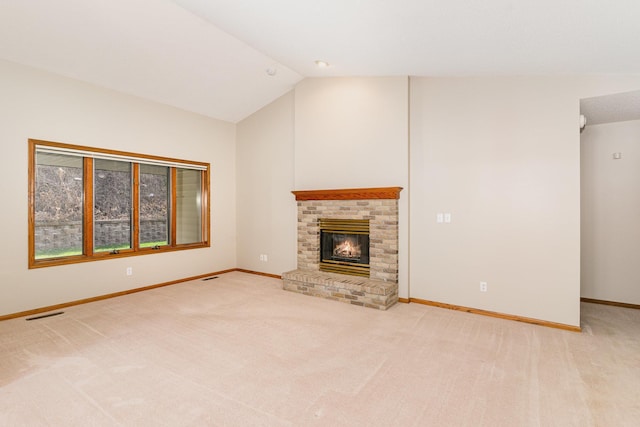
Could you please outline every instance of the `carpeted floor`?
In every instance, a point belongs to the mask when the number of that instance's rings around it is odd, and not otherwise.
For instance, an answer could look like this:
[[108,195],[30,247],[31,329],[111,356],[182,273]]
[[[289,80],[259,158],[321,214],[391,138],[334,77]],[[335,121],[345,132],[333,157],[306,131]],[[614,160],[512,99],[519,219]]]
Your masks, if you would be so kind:
[[0,322],[0,426],[477,426],[638,426],[640,421],[640,310],[582,304],[582,334],[414,304],[399,304],[384,312],[282,291],[280,280],[236,272],[208,281],[195,281],[65,309],[63,315],[26,322],[24,318]]

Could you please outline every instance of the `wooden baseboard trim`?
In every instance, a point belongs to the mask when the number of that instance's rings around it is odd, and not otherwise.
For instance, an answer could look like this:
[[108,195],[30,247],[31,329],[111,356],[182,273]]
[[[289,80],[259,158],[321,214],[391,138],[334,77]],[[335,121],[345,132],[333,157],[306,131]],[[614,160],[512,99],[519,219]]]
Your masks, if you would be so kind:
[[640,305],[636,304],[625,303],[619,302],[609,301],[596,299],[586,298],[582,297],[580,302],[608,305],[626,308],[639,309],[640,309]]
[[400,298],[399,296],[398,301],[400,303],[408,303],[406,304],[410,303],[410,299],[408,298]]
[[271,278],[282,279],[282,276],[273,274],[266,273],[255,271],[237,268],[233,270],[235,271],[257,275],[269,277]]
[[414,298],[409,298],[410,302],[437,307],[477,314],[504,319],[516,321],[554,328],[576,332],[582,332],[580,327],[530,318],[506,314],[484,310],[431,301]]
[[216,272],[194,276],[139,288],[87,298],[59,304],[39,308],[0,316],[0,321],[12,319],[27,316],[74,306],[93,302],[108,299],[158,288],[212,276],[226,273],[236,271],[236,269],[229,269]]

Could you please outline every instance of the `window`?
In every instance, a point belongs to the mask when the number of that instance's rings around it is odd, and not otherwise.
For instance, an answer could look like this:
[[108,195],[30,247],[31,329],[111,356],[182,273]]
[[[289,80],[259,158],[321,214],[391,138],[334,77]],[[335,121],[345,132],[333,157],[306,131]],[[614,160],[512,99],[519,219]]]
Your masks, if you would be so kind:
[[[38,190],[35,194],[35,243],[35,255],[36,259],[59,257],[73,255],[81,255],[83,251],[83,165],[82,158],[43,153],[36,153],[37,166],[35,179]],[[64,236],[59,235],[61,230],[65,232]]]
[[29,140],[29,267],[32,268],[144,254],[209,246],[209,164],[173,159],[34,140]]
[[[171,223],[169,214],[170,194],[169,188],[170,176],[170,168],[168,167],[144,164],[140,166],[140,218],[139,231],[140,247],[153,247],[170,245],[169,232]],[[193,171],[197,174],[200,175],[199,171]],[[200,239],[201,233],[199,229],[199,237]]]
[[201,176],[196,171],[188,170],[177,170],[176,190],[177,226],[178,234],[177,232],[178,243],[192,243],[197,242],[200,233],[201,225]]
[[132,248],[132,166],[130,162],[99,159],[94,159],[93,164],[94,168],[93,193],[93,225],[94,235],[93,244],[94,252],[115,251],[123,250]]

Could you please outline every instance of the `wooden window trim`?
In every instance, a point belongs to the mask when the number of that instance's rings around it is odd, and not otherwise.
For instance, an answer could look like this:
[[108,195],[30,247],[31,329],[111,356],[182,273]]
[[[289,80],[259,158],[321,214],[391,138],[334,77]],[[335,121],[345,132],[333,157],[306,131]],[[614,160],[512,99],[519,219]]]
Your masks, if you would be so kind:
[[[202,216],[203,220],[202,233],[203,231],[202,240],[207,244],[209,244],[210,232],[210,188],[209,173],[209,169],[208,169],[202,173],[202,197]],[[205,222],[205,218],[207,219]]]
[[132,182],[133,186],[132,191],[132,215],[131,236],[132,248],[134,251],[137,247],[138,250],[144,249],[139,247],[139,232],[140,228],[139,224],[140,216],[140,191],[139,187],[140,181],[140,163],[133,163],[132,173],[133,177]]
[[[84,255],[80,256],[92,257],[94,256],[93,235],[93,224],[94,226],[93,215],[94,200],[93,183],[94,179],[93,158],[84,158],[84,184],[83,189],[84,193],[83,208],[83,229]],[[30,176],[30,180],[33,180],[35,185],[35,177]],[[35,205],[34,207],[34,216],[35,214]]]
[[[210,247],[210,164],[208,163],[106,149],[102,149],[48,141],[28,139],[28,148],[28,268],[32,269],[60,265],[64,265],[110,259],[175,251]],[[104,252],[94,253],[93,241],[93,157],[83,157],[83,251],[83,255],[42,259],[35,260],[35,225],[36,167],[36,148],[44,146],[53,147],[112,155],[172,163],[177,166],[170,166],[170,192],[169,201],[170,241],[168,245],[157,248],[139,248],[139,222],[140,218],[139,205],[139,162],[131,161],[133,174],[132,241],[132,248],[115,253]],[[197,165],[205,169],[201,171],[202,184],[202,242],[176,245],[176,172],[180,164],[189,165]]]
[[176,191],[177,185],[177,170],[173,167],[170,174],[171,184],[171,204],[170,221],[171,225],[170,232],[170,246],[175,247],[177,241],[176,237],[177,233],[177,214],[176,210],[177,196]]

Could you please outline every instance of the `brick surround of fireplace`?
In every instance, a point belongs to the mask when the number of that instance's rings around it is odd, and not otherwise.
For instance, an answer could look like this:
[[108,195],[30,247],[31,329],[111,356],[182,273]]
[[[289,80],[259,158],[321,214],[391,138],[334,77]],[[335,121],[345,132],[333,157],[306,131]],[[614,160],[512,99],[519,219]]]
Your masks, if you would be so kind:
[[[333,190],[294,191],[298,206],[298,246],[297,269],[282,274],[284,289],[291,291],[357,305],[385,310],[397,302],[398,298],[398,202],[400,187]],[[320,255],[320,235],[318,222],[319,218],[350,219],[368,219],[370,224],[369,239],[370,270],[369,278],[319,271]]]

